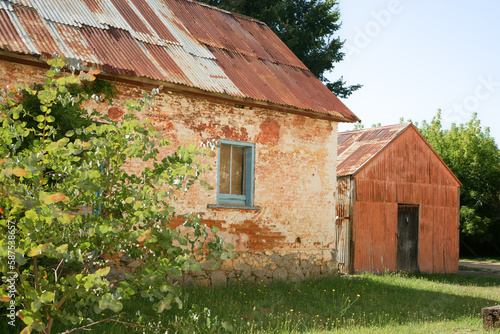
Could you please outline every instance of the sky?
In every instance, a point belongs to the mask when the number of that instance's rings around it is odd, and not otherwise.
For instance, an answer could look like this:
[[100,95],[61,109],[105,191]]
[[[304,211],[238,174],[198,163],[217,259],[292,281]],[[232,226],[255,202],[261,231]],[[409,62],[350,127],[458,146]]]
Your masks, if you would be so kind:
[[[362,88],[343,101],[362,121],[366,128],[374,124],[390,125],[399,123],[401,117],[417,122],[432,120],[438,109],[442,109],[443,127],[447,129],[453,124],[468,123],[473,113],[477,113],[483,127],[489,127],[491,135],[500,146],[500,0],[467,1],[463,0],[446,1],[416,0],[339,0],[339,7],[342,25],[336,34],[345,41],[343,50],[345,57],[327,77],[333,82],[342,76],[348,84],[363,84]],[[353,130],[353,124],[340,123],[339,131]]]

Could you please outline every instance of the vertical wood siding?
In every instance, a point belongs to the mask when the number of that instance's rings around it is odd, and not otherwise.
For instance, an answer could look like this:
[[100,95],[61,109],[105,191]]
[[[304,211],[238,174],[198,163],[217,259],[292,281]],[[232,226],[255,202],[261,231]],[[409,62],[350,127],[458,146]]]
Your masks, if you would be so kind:
[[414,128],[410,127],[396,139],[355,175],[357,188],[355,208],[356,215],[353,224],[354,236],[354,270],[380,272],[397,270],[397,217],[398,203],[418,204],[420,220],[419,227],[419,267],[422,272],[456,273],[458,269],[458,236],[459,222],[458,211],[459,201],[458,182],[434,152],[427,145]]
[[333,249],[337,249],[337,264],[340,271],[344,273],[352,273],[351,250],[352,226],[353,213],[352,208],[353,191],[355,191],[354,180],[349,176],[343,177],[337,179],[337,189],[335,201],[336,205],[335,235]]

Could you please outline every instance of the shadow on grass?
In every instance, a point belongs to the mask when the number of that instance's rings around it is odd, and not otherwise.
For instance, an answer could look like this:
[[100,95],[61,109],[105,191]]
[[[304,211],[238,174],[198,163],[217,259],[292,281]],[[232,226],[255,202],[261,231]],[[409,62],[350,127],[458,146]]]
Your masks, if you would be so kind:
[[471,286],[488,287],[495,286],[500,287],[500,277],[485,275],[482,273],[489,273],[483,270],[477,273],[471,272],[464,274],[436,274],[414,273],[407,275],[410,277],[420,278],[439,283],[459,285],[460,286]]
[[[497,291],[500,279],[476,276],[444,275],[432,275],[416,273],[407,275],[398,274],[376,275],[368,274],[350,277],[334,277],[297,283],[278,282],[272,285],[262,284],[249,285],[243,282],[224,288],[186,288],[183,295],[184,305],[182,309],[174,308],[161,314],[154,313],[149,302],[139,298],[125,302],[124,311],[131,315],[139,313],[144,317],[150,316],[150,324],[166,324],[179,323],[189,327],[195,321],[194,333],[223,333],[223,329],[215,331],[209,327],[224,322],[233,326],[235,333],[299,333],[311,331],[323,331],[361,327],[387,326],[402,324],[417,324],[467,319],[480,319],[480,308],[500,304],[500,295]],[[126,328],[122,325],[109,323],[93,329],[95,333],[136,333],[130,328]],[[88,316],[95,320],[100,317],[89,310]],[[13,331],[4,331],[3,320],[0,326],[0,333],[8,333]],[[62,332],[64,327],[57,326],[56,332]],[[197,305],[198,309],[193,311],[192,305]],[[199,317],[203,317],[203,321],[199,323]],[[145,333],[154,333],[146,329]]]
[[[190,302],[208,307],[222,319],[233,322],[243,333],[258,330],[265,332],[279,332],[285,329],[284,324],[298,332],[314,329],[326,330],[356,326],[384,326],[395,324],[434,322],[480,317],[481,308],[500,303],[500,295],[495,299],[473,296],[477,292],[468,290],[474,287],[483,287],[487,290],[495,289],[499,281],[495,279],[479,277],[456,277],[456,275],[431,275],[414,274],[406,276],[396,275],[365,275],[348,278],[337,277],[314,281],[307,281],[299,284],[285,283],[276,284],[270,287],[262,285],[250,286],[242,285],[224,289],[195,289],[188,292]],[[457,284],[463,287],[459,292],[452,286]],[[490,296],[486,290],[483,296]]]

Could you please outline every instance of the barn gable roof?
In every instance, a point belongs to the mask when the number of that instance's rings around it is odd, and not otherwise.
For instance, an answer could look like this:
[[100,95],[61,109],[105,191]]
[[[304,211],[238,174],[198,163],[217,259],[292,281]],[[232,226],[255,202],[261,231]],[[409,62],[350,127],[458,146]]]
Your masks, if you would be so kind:
[[257,20],[190,0],[0,0],[0,57],[16,54],[47,58],[54,53],[62,53],[74,64],[86,63],[86,67],[93,67],[112,75],[146,79],[169,83],[188,88],[206,94],[229,98],[244,102],[255,102],[281,107],[288,111],[299,110],[309,114],[334,120],[351,122],[359,120],[325,85],[320,82],[271,30],[268,26]]
[[355,175],[366,166],[388,146],[402,134],[408,130],[412,129],[445,167],[460,186],[461,183],[451,170],[420,133],[416,127],[410,122],[401,124],[365,129],[344,132],[340,132],[338,136],[337,157],[337,177],[344,176]]

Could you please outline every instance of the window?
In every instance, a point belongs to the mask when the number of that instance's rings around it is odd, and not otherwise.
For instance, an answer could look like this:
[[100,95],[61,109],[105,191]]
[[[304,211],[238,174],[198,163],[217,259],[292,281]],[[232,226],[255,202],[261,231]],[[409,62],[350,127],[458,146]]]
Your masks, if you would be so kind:
[[232,207],[248,207],[253,208],[254,161],[255,149],[254,144],[224,140],[220,140],[220,144],[218,158],[218,174],[217,197],[217,206]]

